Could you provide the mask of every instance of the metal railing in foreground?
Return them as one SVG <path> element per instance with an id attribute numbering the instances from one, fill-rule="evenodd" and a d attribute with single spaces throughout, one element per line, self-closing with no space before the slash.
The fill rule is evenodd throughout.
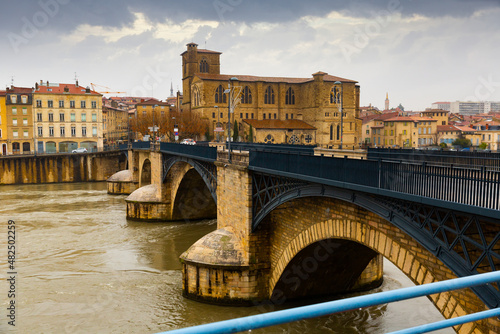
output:
<path id="1" fill-rule="evenodd" d="M 496 271 L 489 273 L 481 274 L 400 289 L 328 302 L 311 305 L 273 312 L 196 326 L 159 333 L 160 334 L 187 334 L 226 333 L 233 333 L 266 327 L 333 314 L 386 303 L 399 301 L 454 290 L 500 281 L 500 271 Z M 485 317 L 479 317 L 480 313 L 476 313 L 474 318 L 472 315 L 445 320 L 455 320 L 446 327 L 448 327 L 497 315 L 500 309 L 496 308 L 490 312 L 482 312 Z M 424 333 L 420 327 L 415 327 L 419 329 L 409 331 L 404 333 Z M 457 320 L 466 317 L 464 322 L 455 323 Z"/>

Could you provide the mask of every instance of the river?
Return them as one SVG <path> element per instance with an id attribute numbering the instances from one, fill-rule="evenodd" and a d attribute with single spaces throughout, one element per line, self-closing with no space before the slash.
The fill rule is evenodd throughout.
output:
<path id="1" fill-rule="evenodd" d="M 1 241 L 0 290 L 2 310 L 0 314 L 0 333 L 155 333 L 173 329 L 260 313 L 262 307 L 222 307 L 195 302 L 182 297 L 180 254 L 202 236 L 216 229 L 216 221 L 149 223 L 127 221 L 124 196 L 107 195 L 105 183 L 76 183 L 72 184 L 56 184 L 0 186 L 0 235 Z M 409 301 L 399 302 L 331 316 L 253 331 L 254 333 L 383 333 L 444 319 L 428 299 L 424 297 Z M 16 222 L 16 238 L 15 327 L 8 324 L 7 309 L 9 305 L 7 277 L 7 232 L 9 219 Z M 385 291 L 413 285 L 403 273 L 386 261 L 384 270 L 385 282 L 377 291 Z M 455 333 L 450 328 L 436 333 Z M 300 305 L 296 303 L 285 305 L 280 309 Z"/>

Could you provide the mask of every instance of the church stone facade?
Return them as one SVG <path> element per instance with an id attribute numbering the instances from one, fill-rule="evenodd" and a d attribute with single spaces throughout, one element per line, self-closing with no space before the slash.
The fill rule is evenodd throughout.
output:
<path id="1" fill-rule="evenodd" d="M 231 117 L 231 131 L 233 131 L 235 119 L 238 124 L 240 140 L 247 140 L 252 126 L 253 142 L 260 142 L 296 144 L 316 144 L 322 147 L 339 148 L 341 141 L 341 123 L 343 123 L 343 148 L 358 148 L 361 142 L 361 121 L 359 117 L 359 100 L 360 88 L 356 81 L 329 75 L 323 72 L 314 73 L 310 78 L 264 77 L 244 75 L 228 75 L 220 74 L 220 52 L 198 49 L 197 44 L 191 42 L 182 54 L 183 92 L 183 110 L 195 112 L 204 119 L 209 121 L 211 132 L 217 127 L 222 127 L 227 137 L 228 107 L 228 94 L 224 93 L 228 88 L 229 80 L 235 78 L 230 84 L 240 95 L 240 101 Z M 342 121 L 340 110 L 341 104 L 343 108 L 343 116 Z"/>

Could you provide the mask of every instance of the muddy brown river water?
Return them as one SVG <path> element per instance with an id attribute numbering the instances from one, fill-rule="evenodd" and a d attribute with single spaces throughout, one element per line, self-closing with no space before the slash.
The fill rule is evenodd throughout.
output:
<path id="1" fill-rule="evenodd" d="M 0 279 L 1 310 L 0 333 L 155 333 L 183 327 L 256 314 L 263 311 L 261 307 L 222 307 L 195 302 L 184 298 L 181 293 L 181 268 L 178 256 L 202 236 L 216 229 L 216 221 L 149 223 L 127 221 L 124 197 L 107 195 L 105 183 L 76 183 L 72 184 L 57 184 L 0 186 Z M 427 298 L 420 298 L 290 324 L 252 331 L 253 333 L 383 333 L 444 319 Z M 16 229 L 16 302 L 15 327 L 8 325 L 8 293 L 7 232 L 9 219 L 15 221 Z M 385 291 L 413 285 L 403 273 L 386 261 L 384 270 L 385 282 L 377 291 Z M 279 309 L 302 305 L 306 302 L 282 305 Z M 435 333 L 455 333 L 450 329 Z"/>

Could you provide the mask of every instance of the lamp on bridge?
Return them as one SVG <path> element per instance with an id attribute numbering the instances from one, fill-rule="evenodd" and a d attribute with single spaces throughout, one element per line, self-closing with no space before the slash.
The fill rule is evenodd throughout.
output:
<path id="1" fill-rule="evenodd" d="M 335 81 L 334 84 L 342 86 L 341 87 L 340 97 L 339 95 L 335 94 L 334 98 L 340 113 L 341 118 L 340 129 L 340 144 L 339 148 L 342 149 L 343 145 L 343 87 L 342 82 L 338 81 Z M 340 100 L 340 105 L 339 107 L 338 101 Z"/>

